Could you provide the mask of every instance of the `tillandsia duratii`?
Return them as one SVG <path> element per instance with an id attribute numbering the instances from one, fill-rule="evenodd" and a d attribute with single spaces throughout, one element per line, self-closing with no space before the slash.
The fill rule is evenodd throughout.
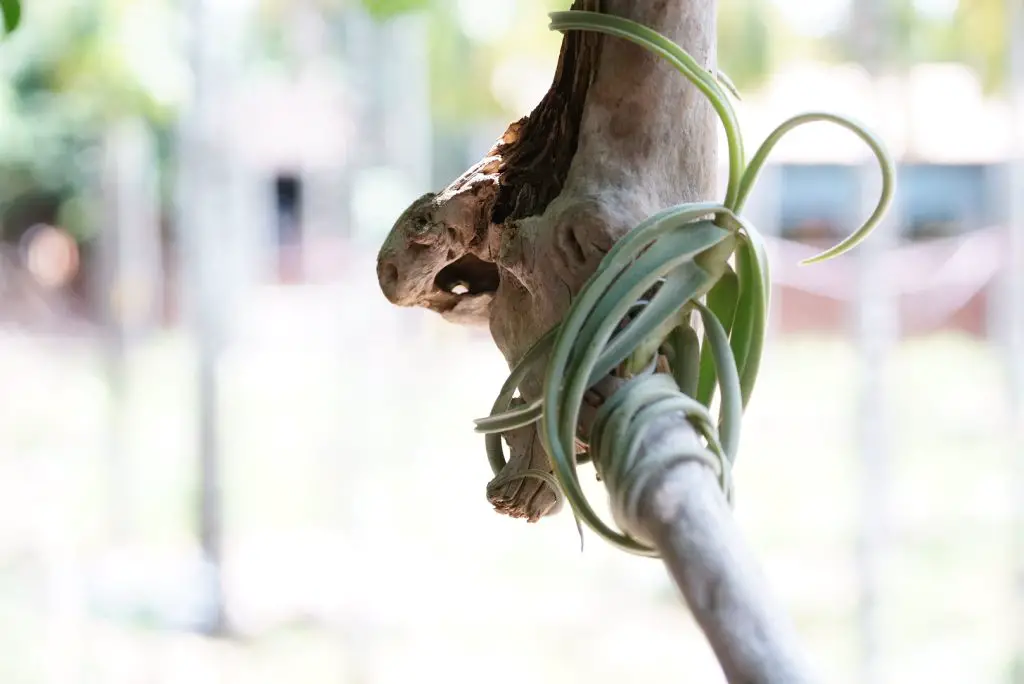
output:
<path id="1" fill-rule="evenodd" d="M 551 13 L 553 31 L 591 31 L 627 39 L 666 60 L 708 98 L 724 128 L 728 149 L 728 179 L 723 202 L 682 203 L 651 216 L 615 244 L 574 299 L 561 322 L 539 339 L 515 366 L 495 402 L 490 416 L 476 421 L 476 430 L 486 434 L 487 455 L 496 476 L 506 465 L 500 435 L 535 422 L 554 474 L 534 470 L 517 473 L 512 477 L 536 477 L 556 485 L 580 521 L 618 547 L 639 554 L 656 555 L 656 549 L 639 531 L 627 529 L 635 516 L 637 485 L 674 457 L 703 460 L 716 470 L 727 497 L 732 495 L 730 468 L 737 454 L 742 416 L 754 390 L 764 345 L 770 293 L 769 265 L 764 243 L 756 228 L 741 217 L 742 209 L 772 149 L 787 132 L 810 122 L 830 122 L 850 130 L 865 142 L 881 166 L 882 190 L 874 211 L 860 227 L 838 244 L 802 263 L 817 263 L 841 255 L 865 239 L 885 215 L 895 192 L 895 165 L 879 139 L 858 122 L 836 114 L 812 111 L 783 121 L 747 160 L 735 110 L 726 92 L 731 85 L 702 67 L 678 45 L 656 31 L 628 19 L 597 12 L 575 10 Z M 625 381 L 600 408 L 588 435 L 588 454 L 612 495 L 611 510 L 621 531 L 616 531 L 597 515 L 582 492 L 577 473 L 577 426 L 585 392 L 612 372 Z M 657 416 L 683 411 L 707 445 L 689 454 L 667 453 L 638 455 L 643 435 Z M 531 403 L 515 397 L 530 368 L 546 357 L 542 395 Z M 716 387 L 720 400 L 716 417 L 710 414 Z M 694 326 L 695 317 L 701 321 L 701 335 Z"/>

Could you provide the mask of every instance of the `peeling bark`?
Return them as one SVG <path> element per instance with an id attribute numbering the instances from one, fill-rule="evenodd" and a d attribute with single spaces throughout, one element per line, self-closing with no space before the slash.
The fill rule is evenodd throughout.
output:
<path id="1" fill-rule="evenodd" d="M 617 239 L 648 215 L 675 203 L 709 197 L 714 187 L 716 134 L 712 109 L 705 99 L 667 64 L 627 41 L 585 32 L 571 32 L 565 35 L 551 88 L 531 114 L 512 124 L 488 154 L 440 193 L 423 195 L 401 215 L 380 251 L 377 270 L 383 291 L 395 305 L 428 307 L 454 322 L 489 326 L 494 339 L 510 365 L 514 365 L 535 339 L 561 319 L 573 296 Z M 654 28 L 683 44 L 699 62 L 711 69 L 714 55 L 714 0 L 668 1 L 576 0 L 573 9 L 597 10 L 628 17 Z M 554 491 L 538 480 L 510 480 L 488 488 L 488 499 L 503 513 L 533 521 L 557 509 Z M 504 475 L 546 465 L 537 440 L 525 434 L 509 436 L 510 462 Z M 539 374 L 529 378 L 522 389 L 530 397 L 539 392 Z"/>

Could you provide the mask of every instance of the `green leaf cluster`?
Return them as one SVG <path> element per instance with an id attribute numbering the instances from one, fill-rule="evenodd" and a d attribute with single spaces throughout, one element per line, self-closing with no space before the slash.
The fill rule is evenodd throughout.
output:
<path id="1" fill-rule="evenodd" d="M 799 115 L 781 123 L 747 161 L 737 115 L 722 83 L 675 43 L 653 30 L 623 18 L 592 12 L 573 11 L 552 13 L 553 30 L 590 30 L 630 40 L 666 60 L 708 98 L 724 126 L 728 147 L 729 176 L 723 202 L 682 203 L 651 216 L 615 244 L 574 299 L 562 322 L 539 340 L 512 371 L 488 417 L 477 421 L 477 430 L 485 434 L 489 461 L 497 476 L 506 466 L 500 433 L 535 423 L 559 488 L 577 518 L 617 547 L 646 556 L 657 552 L 648 542 L 610 527 L 593 510 L 581 489 L 576 468 L 577 425 L 585 392 L 613 370 L 629 379 L 599 410 L 590 434 L 589 453 L 611 494 L 613 517 L 618 521 L 635 520 L 637 483 L 676 457 L 699 459 L 715 468 L 727 497 L 731 495 L 730 469 L 738 451 L 741 417 L 753 393 L 764 345 L 771 285 L 767 253 L 758 230 L 741 217 L 742 208 L 773 148 L 786 133 L 807 123 L 823 121 L 839 125 L 859 136 L 876 156 L 882 172 L 882 191 L 877 206 L 865 223 L 840 243 L 803 263 L 815 263 L 836 257 L 858 245 L 876 227 L 892 202 L 896 168 L 881 142 L 862 126 L 841 116 L 820 111 Z M 640 458 L 645 436 L 658 417 L 682 411 L 706 443 L 686 454 L 660 452 Z M 545 364 L 544 382 L 540 398 L 510 410 L 511 402 L 526 374 L 536 362 Z M 652 372 L 661 352 L 669 361 L 672 376 Z M 703 323 L 703 345 L 690 323 L 696 312 Z M 711 413 L 714 389 L 720 396 L 717 420 Z"/>

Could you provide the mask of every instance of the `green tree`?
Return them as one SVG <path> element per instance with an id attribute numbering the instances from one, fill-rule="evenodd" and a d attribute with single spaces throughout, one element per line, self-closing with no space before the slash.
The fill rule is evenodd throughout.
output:
<path id="1" fill-rule="evenodd" d="M 771 72 L 776 60 L 771 36 L 780 28 L 778 21 L 765 2 L 747 0 L 720 0 L 718 17 L 719 65 L 740 89 L 755 88 L 763 82 Z"/>
<path id="2" fill-rule="evenodd" d="M 110 0 L 82 3 L 71 0 L 38 0 L 16 34 L 4 43 L 0 69 L 0 117 L 4 122 L 0 134 L 0 210 L 9 205 L 30 189 L 64 197 L 66 226 L 83 237 L 89 231 L 79 201 L 89 194 L 97 140 L 111 122 L 123 116 L 141 116 L 159 131 L 170 125 L 184 85 L 184 64 L 174 41 L 173 5 Z M 4 17 L 8 19 L 16 0 L 3 0 Z M 12 16 L 20 18 L 19 7 Z"/>
<path id="3" fill-rule="evenodd" d="M 1010 2 L 1017 2 L 1021 0 L 960 0 L 957 11 L 948 28 L 952 34 L 950 41 L 955 45 L 955 55 L 978 70 L 987 89 L 991 91 L 1004 87 L 1008 74 L 1008 62 L 1009 40 L 1007 15 Z"/>
<path id="4" fill-rule="evenodd" d="M 1008 2 L 1020 0 L 960 0 L 950 13 L 923 11 L 915 0 L 890 0 L 879 4 L 881 31 L 878 43 L 880 52 L 879 56 L 885 64 L 901 68 L 920 62 L 958 62 L 972 67 L 978 74 L 986 90 L 991 93 L 1002 88 L 1007 76 L 1007 56 L 1009 45 L 1006 24 Z M 840 54 L 847 58 L 858 58 L 856 27 L 851 26 L 840 34 L 827 37 L 825 41 L 837 46 Z"/>

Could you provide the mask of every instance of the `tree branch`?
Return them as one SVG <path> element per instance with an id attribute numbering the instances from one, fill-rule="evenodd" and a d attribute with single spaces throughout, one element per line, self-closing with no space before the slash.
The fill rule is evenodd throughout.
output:
<path id="1" fill-rule="evenodd" d="M 730 683 L 772 683 L 799 684 L 815 681 L 802 654 L 794 628 L 773 600 L 757 563 L 747 547 L 724 498 L 715 475 L 704 464 L 685 462 L 665 471 L 648 485 L 640 498 L 638 523 L 647 531 L 713 649 Z M 677 442 L 682 446 L 693 444 L 697 437 L 682 417 L 661 426 L 652 426 L 649 440 Z M 652 443 L 644 446 L 653 450 L 657 446 Z"/>
<path id="2" fill-rule="evenodd" d="M 487 320 L 495 342 L 511 366 L 517 363 L 534 341 L 560 321 L 574 296 L 616 240 L 648 216 L 676 203 L 711 199 L 716 175 L 716 119 L 707 100 L 669 65 L 639 47 L 618 38 L 570 33 L 564 40 L 552 89 L 530 116 L 513 124 L 487 157 L 439 193 L 420 198 L 396 223 L 379 256 L 378 273 L 384 293 L 396 304 L 427 306 L 455 320 Z M 730 682 L 795 683 L 810 681 L 791 626 L 770 600 L 756 564 L 741 537 L 713 474 L 701 464 L 686 463 L 665 470 L 643 492 L 636 526 L 648 532 L 709 639 Z M 680 44 L 703 66 L 714 71 L 715 0 L 576 0 L 574 9 L 596 9 L 644 23 Z M 522 471 L 549 467 L 534 424 L 505 436 L 510 448 L 509 464 L 488 488 L 488 499 L 504 514 L 535 520 L 556 510 L 554 490 L 539 480 L 513 477 Z M 645 449 L 677 444 L 682 454 L 699 438 L 681 413 L 648 434 Z M 589 417 L 616 383 L 609 379 L 588 394 L 581 421 L 585 435 Z M 525 398 L 538 396 L 542 379 L 539 366 L 519 387 Z M 445 288 L 453 282 L 461 283 L 460 293 Z"/>
<path id="3" fill-rule="evenodd" d="M 586 65 L 594 69 L 579 127 L 579 139 L 564 187 L 558 197 L 534 216 L 492 227 L 491 243 L 502 278 L 490 310 L 490 327 L 496 343 L 511 364 L 518 360 L 534 340 L 559 321 L 566 310 L 572 293 L 577 292 L 613 243 L 649 215 L 676 203 L 708 198 L 714 190 L 716 171 L 716 122 L 712 108 L 702 94 L 662 60 L 623 39 L 600 36 L 599 59 Z M 714 0 L 603 0 L 601 11 L 631 19 L 655 29 L 685 46 L 699 63 L 714 67 L 715 23 Z M 558 130 L 547 130 L 545 135 L 558 135 Z"/>

